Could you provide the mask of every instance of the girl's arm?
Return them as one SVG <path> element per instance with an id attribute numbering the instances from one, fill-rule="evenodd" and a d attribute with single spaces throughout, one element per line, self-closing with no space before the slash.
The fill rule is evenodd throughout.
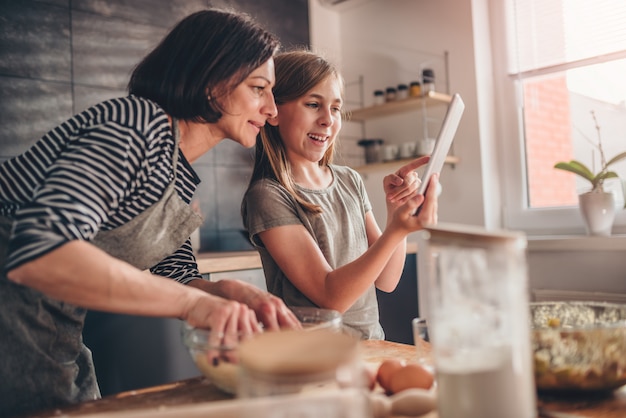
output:
<path id="1" fill-rule="evenodd" d="M 318 306 L 344 312 L 373 284 L 377 281 L 385 269 L 392 258 L 400 257 L 398 250 L 403 244 L 408 233 L 421 229 L 423 225 L 432 221 L 432 216 L 436 211 L 436 175 L 431 181 L 435 187 L 429 188 L 425 202 L 423 196 L 417 195 L 409 199 L 394 211 L 386 228 L 377 238 L 371 237 L 373 241 L 365 253 L 352 262 L 334 270 L 330 266 L 312 237 L 303 225 L 289 225 L 276 227 L 259 233 L 259 237 L 280 268 L 295 286 Z M 370 233 L 376 235 L 376 228 L 372 227 L 373 215 L 368 223 L 368 241 Z M 423 201 L 424 204 L 419 216 L 411 215 Z M 386 286 L 388 280 L 382 279 Z"/>

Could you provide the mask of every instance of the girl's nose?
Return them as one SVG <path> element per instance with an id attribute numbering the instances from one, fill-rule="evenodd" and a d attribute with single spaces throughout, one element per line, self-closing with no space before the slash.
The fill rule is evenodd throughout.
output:
<path id="1" fill-rule="evenodd" d="M 330 110 L 322 110 L 322 111 L 319 117 L 318 122 L 323 126 L 329 126 L 333 124 L 333 119 L 332 114 Z"/>

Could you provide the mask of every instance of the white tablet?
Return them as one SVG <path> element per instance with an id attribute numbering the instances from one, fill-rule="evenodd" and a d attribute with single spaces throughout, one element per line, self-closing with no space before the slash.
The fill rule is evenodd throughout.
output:
<path id="1" fill-rule="evenodd" d="M 442 169 L 456 132 L 465 107 L 464 103 L 458 93 L 453 95 L 446 114 L 434 148 L 421 180 L 422 182 L 418 191 L 419 194 L 425 194 L 431 175 L 435 173 L 440 173 Z"/>

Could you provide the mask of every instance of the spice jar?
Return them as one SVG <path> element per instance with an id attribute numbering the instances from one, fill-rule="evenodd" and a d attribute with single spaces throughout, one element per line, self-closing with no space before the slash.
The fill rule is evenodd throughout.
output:
<path id="1" fill-rule="evenodd" d="M 396 88 L 392 87 L 388 87 L 386 90 L 386 94 L 385 99 L 386 97 L 386 102 L 395 101 L 396 99 Z"/>
<path id="2" fill-rule="evenodd" d="M 382 90 L 375 90 L 373 94 L 374 96 L 374 105 L 379 105 L 385 103 L 386 99 L 385 96 L 385 92 Z"/>
<path id="3" fill-rule="evenodd" d="M 397 93 L 396 97 L 399 101 L 400 100 L 408 98 L 409 94 L 409 90 L 407 85 L 405 84 L 399 84 L 397 87 Z"/>
<path id="4" fill-rule="evenodd" d="M 418 81 L 412 81 L 410 84 L 409 95 L 412 97 L 417 97 L 421 96 L 421 83 Z"/>
<path id="5" fill-rule="evenodd" d="M 422 88 L 422 94 L 425 95 L 431 92 L 435 92 L 435 78 L 434 71 L 429 68 L 425 68 L 422 72 L 422 79 L 423 83 Z"/>
<path id="6" fill-rule="evenodd" d="M 381 139 L 362 139 L 357 142 L 357 145 L 364 147 L 365 151 L 365 157 L 366 163 L 375 163 L 381 161 L 381 147 L 384 141 Z"/>

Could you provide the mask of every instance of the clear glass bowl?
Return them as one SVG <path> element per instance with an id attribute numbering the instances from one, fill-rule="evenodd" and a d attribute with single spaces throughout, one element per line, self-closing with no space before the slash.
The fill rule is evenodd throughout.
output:
<path id="1" fill-rule="evenodd" d="M 531 318 L 535 379 L 538 391 L 561 392 L 591 392 L 610 391 L 626 384 L 626 305 L 596 302 L 531 302 Z"/>
<path id="2" fill-rule="evenodd" d="M 182 331 L 182 339 L 196 365 L 203 375 L 210 379 L 219 389 L 230 394 L 236 394 L 239 371 L 237 348 L 243 339 L 241 335 L 219 336 L 212 335 L 211 330 L 195 328 L 183 322 Z M 339 332 L 342 327 L 342 318 L 339 312 L 332 310 L 310 307 L 291 307 L 292 310 L 305 329 L 325 329 Z M 218 360 L 213 362 L 213 358 Z"/>

